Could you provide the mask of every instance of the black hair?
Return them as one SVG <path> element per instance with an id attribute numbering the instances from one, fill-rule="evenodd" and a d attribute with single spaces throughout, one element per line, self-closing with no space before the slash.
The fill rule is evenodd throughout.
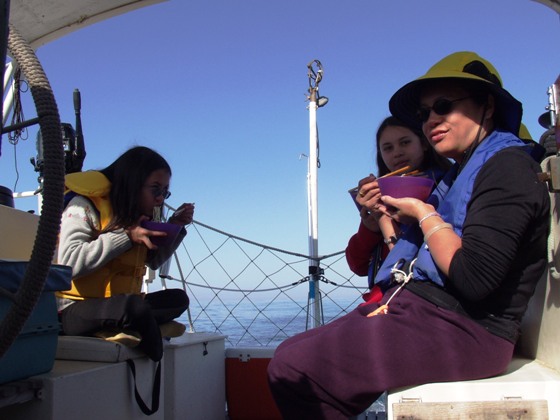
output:
<path id="1" fill-rule="evenodd" d="M 171 177 L 171 169 L 168 163 L 160 154 L 149 148 L 141 146 L 137 146 L 130 149 L 117 158 L 112 164 L 100 171 L 108 178 L 111 183 L 110 195 L 109 197 L 113 212 L 113 217 L 109 224 L 104 230 L 106 231 L 118 228 L 126 228 L 131 226 L 136 223 L 141 215 L 140 199 L 142 189 L 146 180 L 154 171 L 162 169 L 167 171 Z"/>
<path id="2" fill-rule="evenodd" d="M 377 130 L 376 137 L 376 158 L 378 170 L 377 176 L 383 176 L 390 172 L 383 160 L 380 145 L 380 138 L 384 131 L 388 127 L 402 127 L 408 129 L 418 137 L 422 145 L 425 149 L 423 161 L 419 170 L 426 170 L 433 167 L 437 167 L 445 171 L 451 167 L 451 162 L 446 158 L 438 154 L 428 141 L 421 130 L 411 127 L 403 122 L 399 119 L 393 116 L 389 116 L 382 121 Z"/>

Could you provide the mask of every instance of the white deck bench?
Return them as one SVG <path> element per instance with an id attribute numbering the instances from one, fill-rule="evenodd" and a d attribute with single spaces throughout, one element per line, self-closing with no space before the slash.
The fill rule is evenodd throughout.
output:
<path id="1" fill-rule="evenodd" d="M 560 281 L 546 277 L 540 284 L 536 294 L 533 298 L 522 329 L 523 335 L 517 347 L 516 354 L 505 374 L 487 379 L 445 383 L 434 383 L 393 390 L 388 393 L 387 404 L 388 419 L 401 418 L 459 419 L 468 418 L 512 418 L 541 420 L 546 419 L 560 419 Z"/>
<path id="2" fill-rule="evenodd" d="M 135 401 L 132 376 L 125 360 L 132 358 L 135 362 L 137 374 L 137 387 L 146 404 L 150 407 L 155 364 L 139 351 L 95 338 L 81 337 L 60 337 L 56 360 L 52 371 L 28 379 L 42 384 L 38 397 L 19 404 L 13 404 L 0 408 L 0 418 L 14 420 L 40 419 L 45 420 L 75 419 L 86 420 L 123 420 L 146 419 Z M 223 420 L 225 416 L 225 337 L 217 334 L 199 333 L 187 333 L 165 344 L 162 369 L 159 410 L 148 418 L 157 420 L 212 419 Z"/>

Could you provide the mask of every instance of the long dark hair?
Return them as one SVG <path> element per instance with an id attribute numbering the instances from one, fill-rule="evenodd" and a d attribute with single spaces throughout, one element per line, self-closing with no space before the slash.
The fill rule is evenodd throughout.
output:
<path id="1" fill-rule="evenodd" d="M 152 172 L 162 169 L 166 170 L 171 177 L 171 168 L 165 159 L 159 154 L 150 148 L 139 146 L 130 149 L 117 158 L 112 164 L 100 171 L 111 181 L 110 200 L 113 212 L 113 217 L 109 224 L 104 230 L 106 231 L 118 228 L 126 228 L 131 226 L 135 223 L 141 215 L 140 206 L 140 202 L 141 192 L 145 182 Z"/>
<path id="2" fill-rule="evenodd" d="M 378 128 L 376 135 L 376 159 L 378 170 L 378 177 L 386 174 L 390 172 L 389 168 L 385 164 L 382 157 L 380 145 L 380 138 L 384 131 L 388 127 L 402 127 L 409 130 L 419 137 L 422 145 L 425 149 L 424 158 L 421 165 L 418 169 L 422 171 L 427 169 L 436 167 L 440 169 L 444 172 L 448 170 L 451 166 L 451 162 L 446 158 L 438 154 L 433 148 L 420 130 L 412 128 L 394 116 L 389 116 L 382 121 Z"/>

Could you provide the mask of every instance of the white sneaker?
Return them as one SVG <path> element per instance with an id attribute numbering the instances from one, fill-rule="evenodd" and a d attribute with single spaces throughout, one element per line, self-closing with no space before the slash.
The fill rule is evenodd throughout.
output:
<path id="1" fill-rule="evenodd" d="M 162 337 L 178 337 L 184 334 L 186 330 L 186 326 L 176 321 L 172 321 L 159 325 Z"/>
<path id="2" fill-rule="evenodd" d="M 97 337 L 111 342 L 115 342 L 132 348 L 138 346 L 141 340 L 141 336 L 137 333 L 132 331 L 123 332 L 125 331 L 118 332 L 114 331 L 102 330 L 93 334 Z"/>

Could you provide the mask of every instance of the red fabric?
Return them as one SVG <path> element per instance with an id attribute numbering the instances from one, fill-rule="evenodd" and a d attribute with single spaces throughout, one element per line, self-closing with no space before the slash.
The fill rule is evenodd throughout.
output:
<path id="1" fill-rule="evenodd" d="M 358 232 L 351 237 L 346 248 L 346 257 L 350 270 L 359 276 L 367 276 L 373 250 L 383 239 L 380 232 L 371 232 L 364 224 L 360 222 Z M 384 258 L 388 252 L 388 248 L 385 244 L 383 254 Z"/>
<path id="2" fill-rule="evenodd" d="M 358 306 L 361 306 L 377 302 L 380 302 L 383 296 L 383 294 L 380 288 L 376 285 L 368 292 L 363 294 L 361 298 L 365 301 Z"/>

